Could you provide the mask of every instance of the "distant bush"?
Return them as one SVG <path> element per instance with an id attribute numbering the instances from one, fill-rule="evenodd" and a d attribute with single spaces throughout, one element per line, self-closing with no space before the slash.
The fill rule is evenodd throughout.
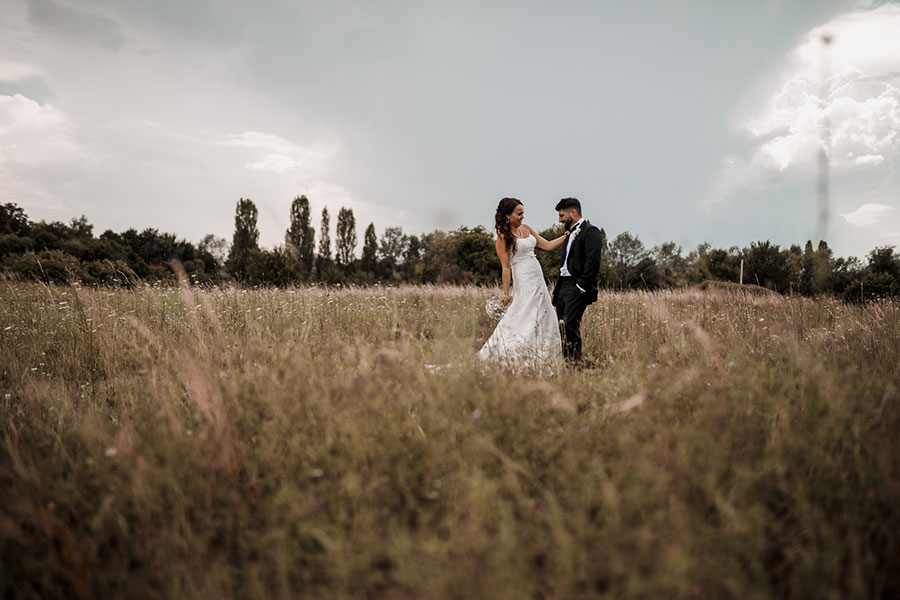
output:
<path id="1" fill-rule="evenodd" d="M 81 265 L 76 257 L 58 250 L 46 250 L 39 253 L 29 252 L 23 254 L 9 256 L 2 263 L 3 269 L 11 271 L 23 278 L 50 283 L 65 283 L 82 278 Z"/>
<path id="2" fill-rule="evenodd" d="M 246 282 L 255 285 L 264 285 L 285 286 L 296 283 L 298 274 L 296 262 L 284 247 L 277 247 L 273 250 L 253 249 L 248 251 L 246 262 Z"/>
<path id="3" fill-rule="evenodd" d="M 34 250 L 34 241 L 30 238 L 9 234 L 0 235 L 0 260 L 9 255 L 18 254 L 22 254 Z"/>
<path id="4" fill-rule="evenodd" d="M 846 300 L 858 302 L 863 302 L 893 297 L 900 295 L 900 287 L 897 280 L 888 272 L 874 273 L 870 272 L 865 274 L 862 278 L 856 281 L 845 291 L 844 296 Z"/>

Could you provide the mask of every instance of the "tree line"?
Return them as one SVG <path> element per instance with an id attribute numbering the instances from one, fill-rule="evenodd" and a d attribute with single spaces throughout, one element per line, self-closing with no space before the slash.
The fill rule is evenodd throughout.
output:
<path id="1" fill-rule="evenodd" d="M 287 286 L 305 284 L 354 285 L 413 283 L 496 285 L 501 270 L 494 249 L 494 235 L 481 226 L 415 235 L 405 234 L 400 227 L 388 227 L 378 235 L 373 223 L 365 227 L 361 254 L 357 256 L 357 224 L 352 208 L 341 207 L 337 215 L 332 246 L 331 214 L 326 206 L 321 212 L 317 236 L 308 198 L 301 195 L 292 201 L 284 243 L 271 249 L 259 247 L 258 211 L 252 200 L 240 198 L 235 208 L 235 229 L 231 240 L 207 234 L 197 245 L 151 228 L 118 233 L 108 230 L 97 236 L 84 216 L 67 223 L 29 220 L 23 209 L 12 203 L 0 205 L 0 272 L 7 278 L 63 283 L 76 280 L 88 284 L 130 286 L 142 281 L 172 281 L 171 260 L 178 260 L 195 283 Z M 835 257 L 825 241 L 783 248 L 768 241 L 751 243 L 748 247 L 715 248 L 705 243 L 686 253 L 674 241 L 647 248 L 637 236 L 625 231 L 608 241 L 604 230 L 599 282 L 602 288 L 655 290 L 690 286 L 710 282 L 743 283 L 787 294 L 819 295 L 832 294 L 854 302 L 900 295 L 900 257 L 892 246 L 875 247 L 864 262 L 855 257 Z M 560 253 L 537 253 L 547 279 L 555 279 Z M 540 232 L 549 240 L 563 233 L 559 224 Z"/>

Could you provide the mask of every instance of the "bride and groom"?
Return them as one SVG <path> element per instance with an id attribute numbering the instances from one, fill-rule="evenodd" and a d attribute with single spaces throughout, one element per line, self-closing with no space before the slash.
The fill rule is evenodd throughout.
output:
<path id="1" fill-rule="evenodd" d="M 556 206 L 560 221 L 566 228 L 564 234 L 551 241 L 546 240 L 524 222 L 524 204 L 515 198 L 503 198 L 498 205 L 495 217 L 495 228 L 497 233 L 496 250 L 502 266 L 503 303 L 508 305 L 506 312 L 478 354 L 481 358 L 496 361 L 513 368 L 531 367 L 540 368 L 559 363 L 563 357 L 577 364 L 582 362 L 581 320 L 587 306 L 596 301 L 598 296 L 597 281 L 602 243 L 602 234 L 598 228 L 584 221 L 580 201 L 574 198 L 563 198 Z M 551 298 L 545 282 L 542 268 L 535 255 L 535 248 L 551 251 L 562 247 L 558 278 Z M 510 278 L 514 283 L 514 294 L 510 303 Z M 564 326 L 564 337 L 560 335 L 560 321 Z"/>

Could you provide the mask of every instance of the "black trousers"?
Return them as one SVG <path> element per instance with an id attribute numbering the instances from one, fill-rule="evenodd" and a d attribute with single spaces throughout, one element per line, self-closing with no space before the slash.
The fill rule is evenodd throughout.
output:
<path id="1" fill-rule="evenodd" d="M 582 356 L 582 341 L 580 328 L 583 315 L 588 304 L 583 293 L 576 287 L 575 278 L 560 277 L 556 284 L 555 294 L 555 303 L 558 319 L 563 320 L 565 332 L 563 343 L 563 353 L 566 359 L 580 361 Z"/>

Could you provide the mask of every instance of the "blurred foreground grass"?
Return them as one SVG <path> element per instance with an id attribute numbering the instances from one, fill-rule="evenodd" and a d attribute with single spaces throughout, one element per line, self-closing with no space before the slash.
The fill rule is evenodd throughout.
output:
<path id="1" fill-rule="evenodd" d="M 585 314 L 585 352 L 598 367 L 551 377 L 516 376 L 476 363 L 471 356 L 493 327 L 483 312 L 488 291 L 469 288 L 256 291 L 180 289 L 101 290 L 4 283 L 0 291 L 0 539 L 2 596 L 16 598 L 308 598 L 860 597 L 900 595 L 900 310 L 889 303 L 852 307 L 836 301 L 745 295 L 732 291 L 607 294 Z"/>

